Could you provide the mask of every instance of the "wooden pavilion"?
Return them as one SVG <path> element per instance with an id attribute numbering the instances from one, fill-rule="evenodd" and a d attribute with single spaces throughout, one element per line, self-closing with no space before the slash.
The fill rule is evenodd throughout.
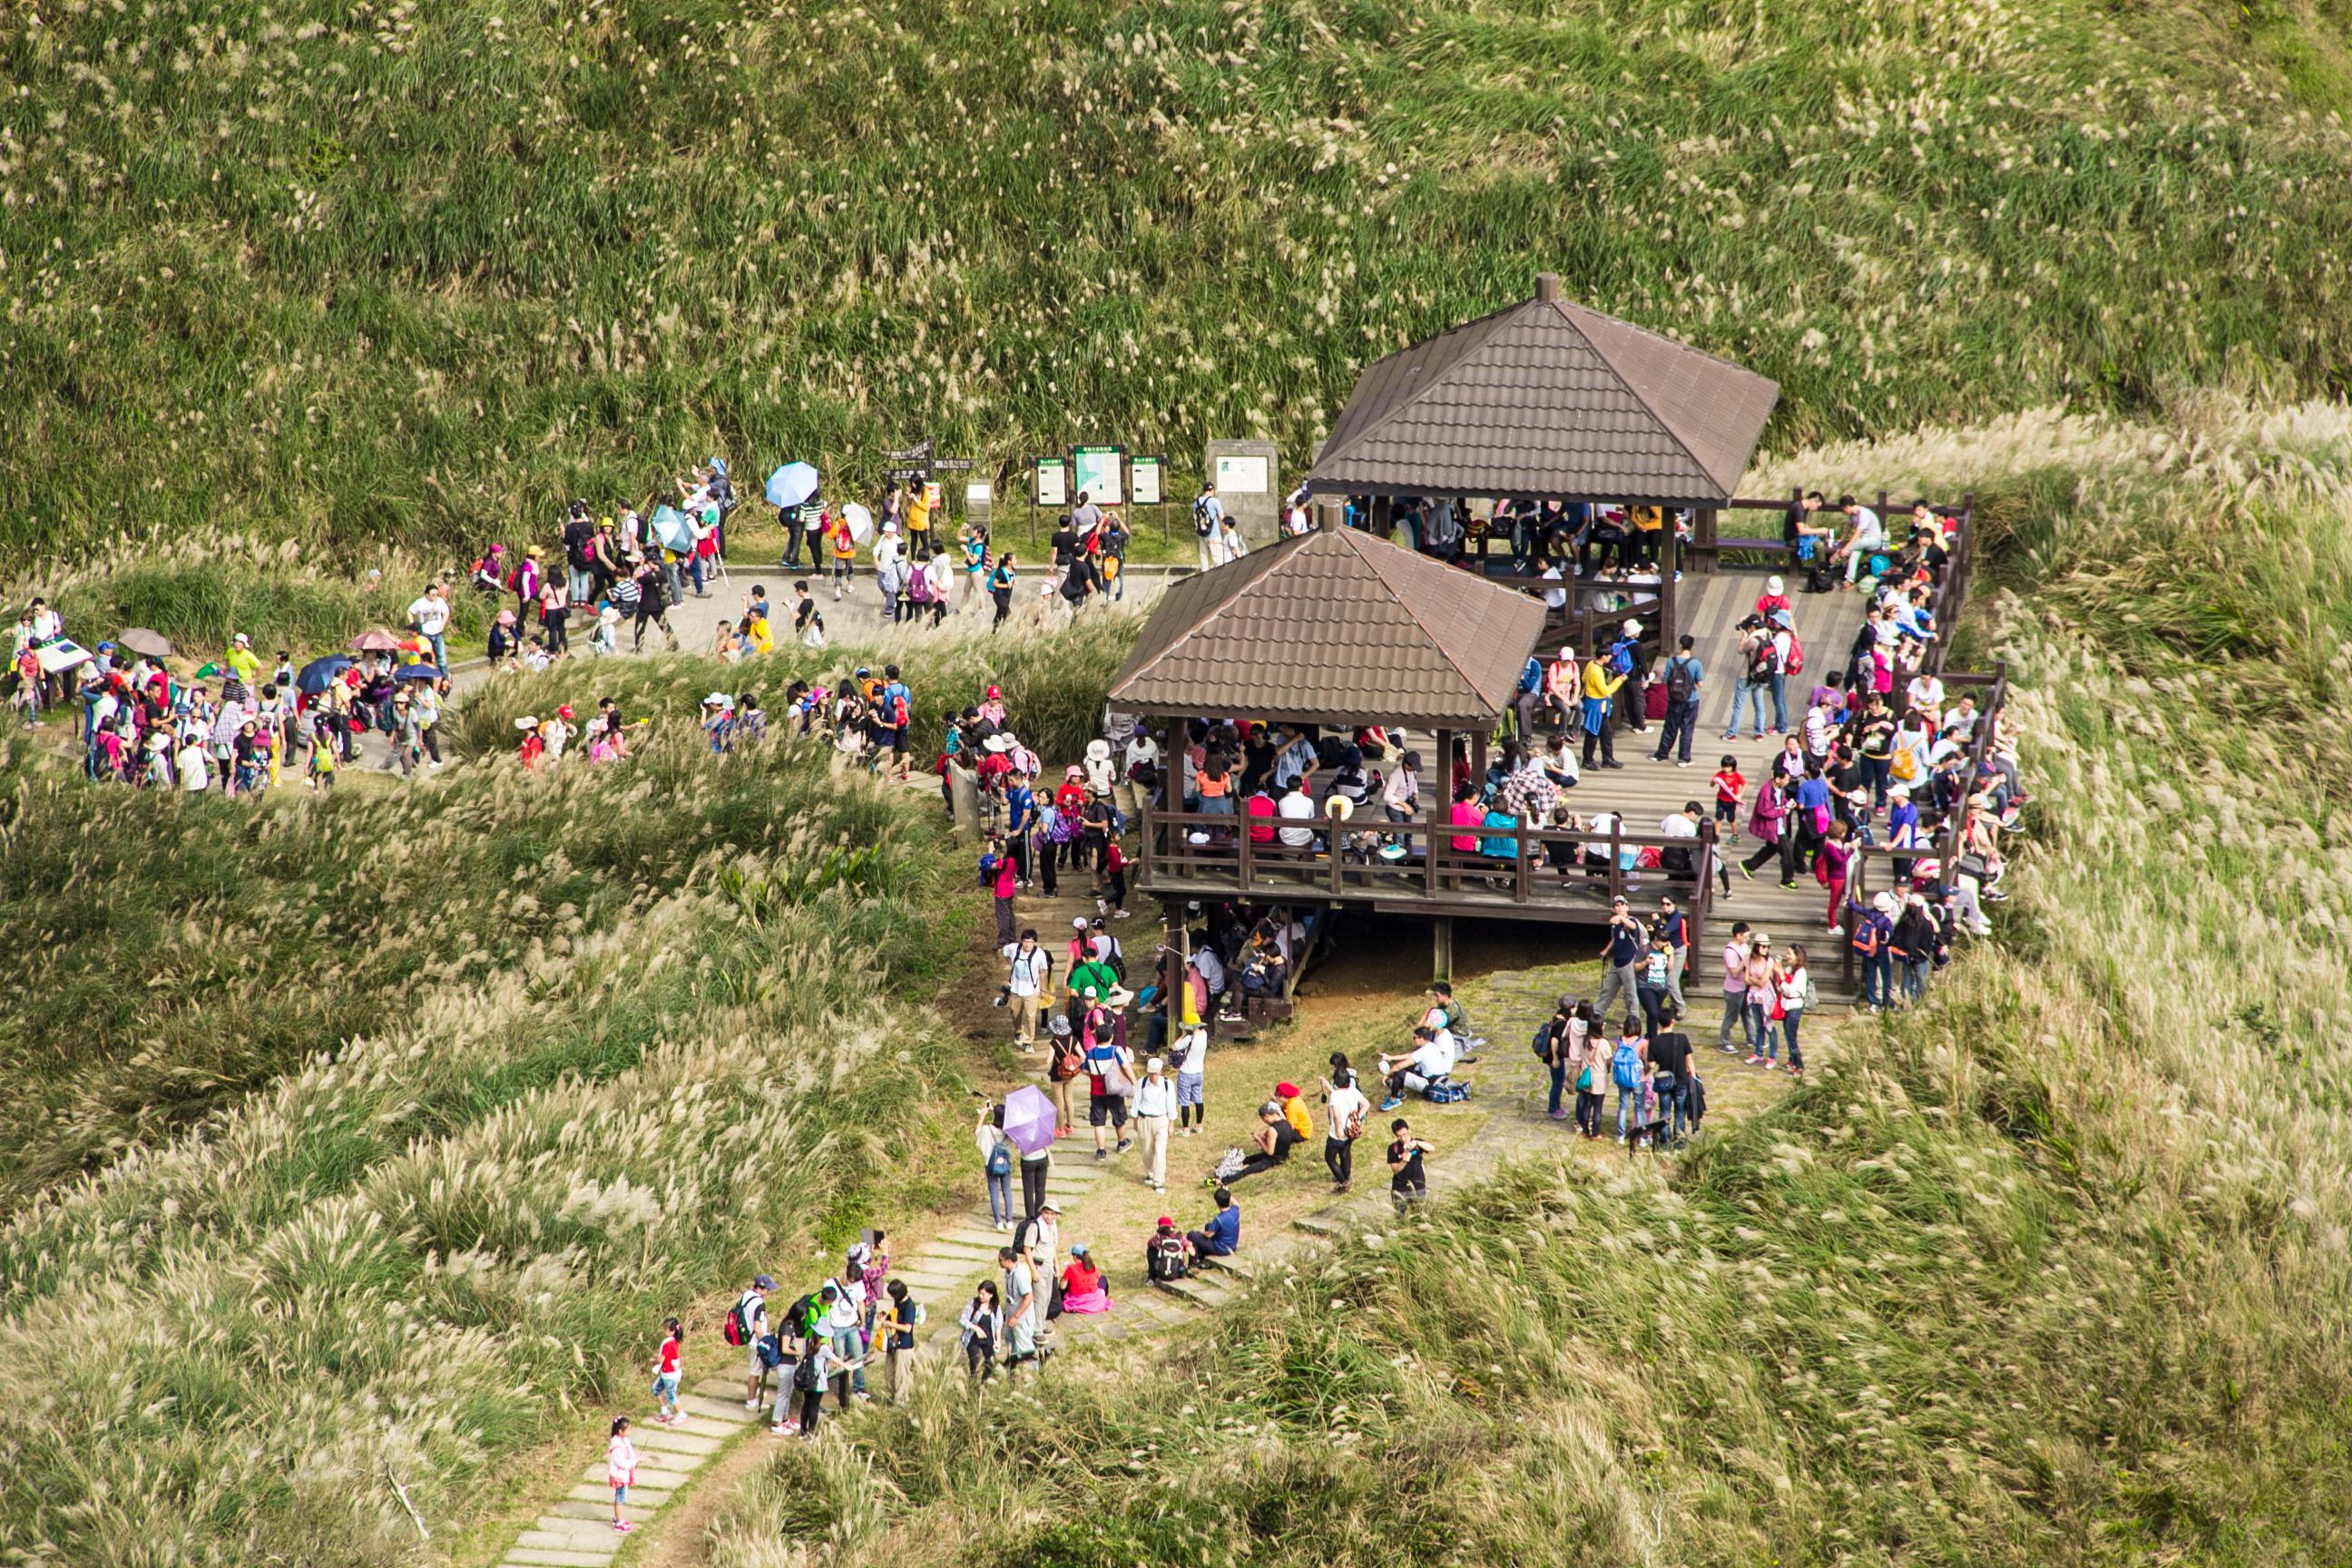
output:
<path id="1" fill-rule="evenodd" d="M 1741 366 L 1561 298 L 1559 277 L 1545 272 L 1532 298 L 1415 343 L 1366 368 L 1305 483 L 1312 494 L 1370 498 L 1372 531 L 1389 532 L 1393 501 L 1401 496 L 1640 505 L 1689 511 L 1697 535 L 1711 539 L 1778 399 L 1778 384 Z M 1587 609 L 1571 595 L 1570 623 L 1551 637 L 1589 649 L 1600 626 L 1631 613 L 1670 650 L 1684 619 L 1676 601 L 1677 553 L 1668 527 L 1659 569 L 1628 605 Z M 1532 585 L 1538 579 L 1493 572 L 1481 550 L 1477 565 L 1497 580 Z"/>
<path id="2" fill-rule="evenodd" d="M 1680 848 L 1689 866 L 1652 879 L 1688 886 L 1693 913 L 1703 918 L 1708 894 L 1712 844 L 1624 831 L 1622 817 L 1605 837 L 1517 822 L 1507 855 L 1454 849 L 1448 758 L 1465 739 L 1474 774 L 1485 773 L 1488 737 L 1508 707 L 1546 619 L 1540 602 L 1361 531 L 1339 527 L 1339 508 L 1326 505 L 1319 530 L 1176 584 L 1164 593 L 1108 695 L 1113 708 L 1162 722 L 1162 755 L 1181 757 L 1190 720 L 1210 717 L 1348 731 L 1376 725 L 1426 735 L 1425 820 L 1406 828 L 1381 819 L 1334 817 L 1328 808 L 1278 826 L 1312 830 L 1317 843 L 1305 850 L 1254 840 L 1245 816 L 1147 807 L 1141 826 L 1139 885 L 1173 909 L 1194 898 L 1368 910 L 1433 917 L 1438 972 L 1450 968 L 1451 920 L 1462 915 L 1593 922 L 1629 884 L 1629 862 L 1643 847 Z"/>

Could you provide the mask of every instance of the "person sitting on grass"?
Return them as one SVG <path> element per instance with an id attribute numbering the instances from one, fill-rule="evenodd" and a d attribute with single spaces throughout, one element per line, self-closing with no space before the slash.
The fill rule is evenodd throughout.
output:
<path id="1" fill-rule="evenodd" d="M 1231 1257 L 1238 1252 L 1241 1235 L 1241 1213 L 1227 1186 L 1218 1185 L 1213 1194 L 1216 1211 L 1203 1228 L 1187 1233 L 1186 1238 L 1195 1257 L 1203 1258 Z"/>
<path id="2" fill-rule="evenodd" d="M 1254 1150 L 1244 1157 L 1241 1168 L 1223 1178 L 1226 1186 L 1286 1163 L 1293 1148 L 1302 1141 L 1299 1132 L 1285 1118 L 1281 1104 L 1270 1100 L 1261 1105 L 1258 1114 L 1261 1125 L 1253 1136 Z"/>
<path id="3" fill-rule="evenodd" d="M 1414 1029 L 1415 1047 L 1409 1055 L 1396 1058 L 1384 1054 L 1380 1058 L 1380 1069 L 1387 1080 L 1389 1094 L 1379 1108 L 1384 1111 L 1397 1109 L 1409 1092 L 1417 1092 L 1450 1075 L 1456 1062 L 1456 1052 L 1452 1034 L 1423 1025 Z"/>

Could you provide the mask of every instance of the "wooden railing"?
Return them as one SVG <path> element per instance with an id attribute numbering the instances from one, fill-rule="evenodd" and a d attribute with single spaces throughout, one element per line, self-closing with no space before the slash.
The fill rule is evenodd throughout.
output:
<path id="1" fill-rule="evenodd" d="M 1460 892 L 1507 893 L 1514 905 L 1581 904 L 1588 894 L 1615 899 L 1643 879 L 1651 885 L 1694 885 L 1686 910 L 1694 945 L 1713 906 L 1720 853 L 1711 822 L 1695 837 L 1627 832 L 1616 822 L 1607 833 L 1516 825 L 1508 829 L 1472 825 L 1376 822 L 1365 817 L 1267 817 L 1166 811 L 1147 805 L 1140 827 L 1139 885 L 1144 889 L 1189 883 L 1230 884 L 1234 897 L 1278 900 L 1373 898 L 1436 901 Z M 1336 849 L 1349 836 L 1402 840 L 1410 858 L 1390 861 L 1374 853 L 1352 861 Z M 1649 848 L 1682 851 L 1691 857 L 1688 868 L 1626 867 L 1627 855 Z M 1500 857 L 1453 847 L 1453 838 L 1510 839 L 1513 852 Z M 1324 847 L 1293 847 L 1278 838 L 1282 828 L 1313 832 Z M 1272 842 L 1258 842 L 1249 829 L 1276 832 Z M 1605 864 L 1587 864 L 1587 854 L 1605 856 Z M 1190 842 L 1196 830 L 1209 836 L 1206 844 Z"/>

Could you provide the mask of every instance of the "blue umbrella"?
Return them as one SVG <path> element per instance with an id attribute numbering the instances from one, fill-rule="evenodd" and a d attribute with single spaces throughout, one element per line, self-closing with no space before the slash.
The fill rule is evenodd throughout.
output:
<path id="1" fill-rule="evenodd" d="M 813 466 L 804 462 L 793 462 L 781 466 L 767 479 L 765 493 L 768 503 L 780 509 L 802 505 L 816 493 L 819 487 L 819 476 Z"/>
<path id="2" fill-rule="evenodd" d="M 665 547 L 677 553 L 685 554 L 692 549 L 693 536 L 691 525 L 685 514 L 673 507 L 664 505 L 657 508 L 649 522 L 652 535 Z"/>
<path id="3" fill-rule="evenodd" d="M 404 666 L 395 671 L 394 679 L 400 681 L 428 680 L 440 679 L 444 673 L 439 668 L 422 662 Z"/>
<path id="4" fill-rule="evenodd" d="M 333 679 L 344 670 L 352 667 L 355 661 L 343 655 L 330 655 L 306 664 L 298 673 L 295 683 L 299 691 L 314 696 L 323 692 Z"/>

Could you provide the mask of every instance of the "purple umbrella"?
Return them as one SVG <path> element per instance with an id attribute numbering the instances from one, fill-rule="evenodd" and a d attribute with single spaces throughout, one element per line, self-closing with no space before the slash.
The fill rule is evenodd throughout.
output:
<path id="1" fill-rule="evenodd" d="M 1033 1153 L 1047 1149 L 1055 1142 L 1056 1123 L 1055 1105 L 1045 1093 L 1034 1086 L 1024 1086 L 1007 1096 L 1003 1105 L 1003 1130 L 1009 1139 L 1025 1153 Z"/>

